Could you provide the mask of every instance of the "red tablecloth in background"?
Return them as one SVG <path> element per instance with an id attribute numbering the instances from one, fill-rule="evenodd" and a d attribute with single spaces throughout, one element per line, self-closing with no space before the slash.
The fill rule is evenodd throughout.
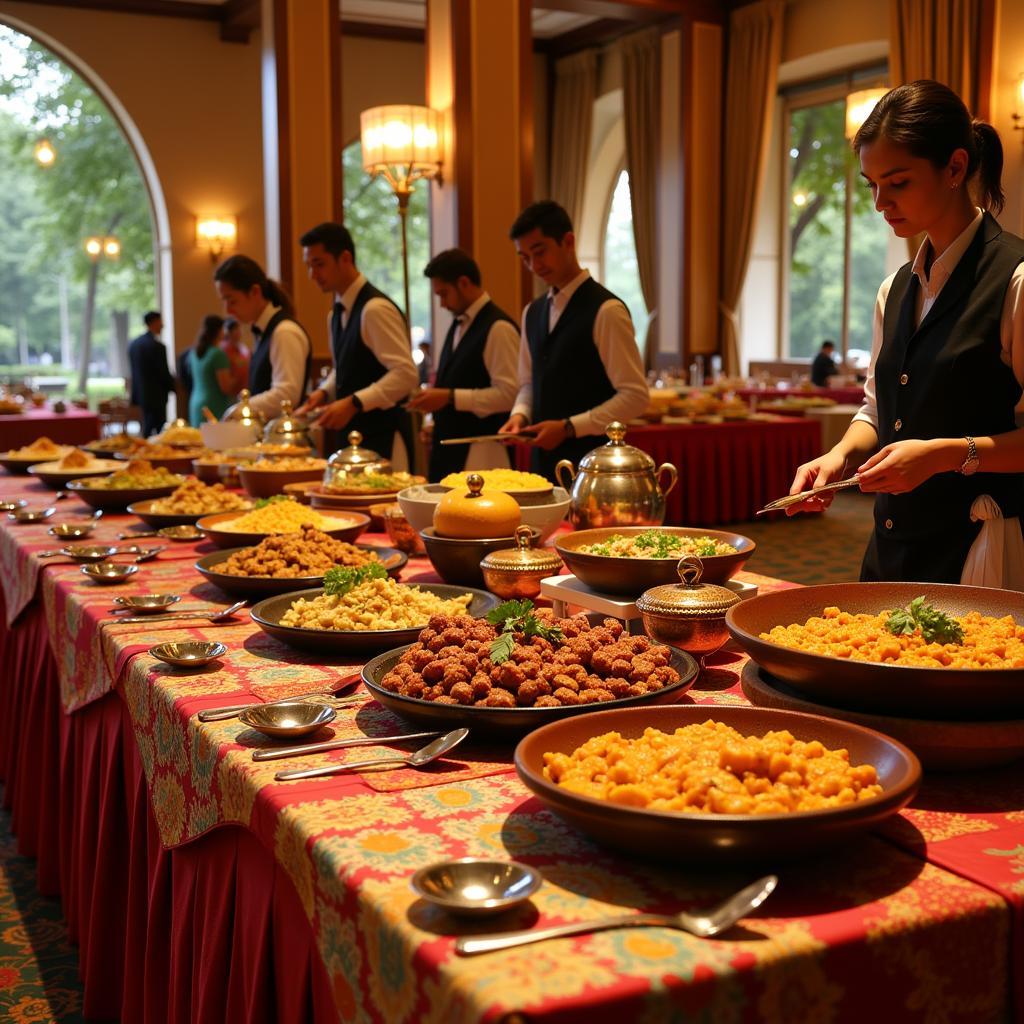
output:
<path id="1" fill-rule="evenodd" d="M 0 450 L 22 447 L 45 435 L 56 443 L 80 445 L 100 438 L 100 427 L 98 415 L 90 411 L 71 407 L 64 413 L 58 414 L 45 406 L 39 409 L 26 409 L 22 414 L 0 415 Z"/>
<path id="2" fill-rule="evenodd" d="M 752 397 L 759 401 L 779 400 L 789 398 L 824 398 L 831 399 L 839 404 L 859 404 L 863 402 L 864 392 L 863 385 L 828 388 L 790 388 L 786 389 L 772 388 L 754 388 L 737 390 L 735 394 L 746 401 Z"/>
<path id="3" fill-rule="evenodd" d="M 776 419 L 709 424 L 657 425 L 630 428 L 625 441 L 649 453 L 658 465 L 667 461 L 677 467 L 679 482 L 668 495 L 665 523 L 670 525 L 707 526 L 753 519 L 756 512 L 770 501 L 788 493 L 796 467 L 821 453 L 821 425 L 815 420 L 780 417 Z M 521 445 L 514 448 L 517 468 L 529 469 L 530 448 Z M 595 436 L 595 448 L 601 442 Z"/>

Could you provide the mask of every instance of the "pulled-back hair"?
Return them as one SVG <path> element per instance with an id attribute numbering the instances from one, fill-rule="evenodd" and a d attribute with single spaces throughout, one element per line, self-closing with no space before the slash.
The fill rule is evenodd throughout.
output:
<path id="1" fill-rule="evenodd" d="M 978 197 L 984 207 L 998 214 L 1005 204 L 1001 182 L 1003 150 L 998 133 L 991 124 L 972 118 L 961 98 L 947 86 L 931 80 L 921 79 L 892 89 L 881 98 L 858 130 L 852 144 L 855 152 L 881 137 L 906 148 L 913 156 L 929 160 L 938 169 L 946 167 L 954 151 L 963 148 L 969 160 L 964 180 L 970 180 L 976 173 Z"/>
<path id="2" fill-rule="evenodd" d="M 215 270 L 214 280 L 225 283 L 230 287 L 246 293 L 254 286 L 259 286 L 264 297 L 275 306 L 281 307 L 290 318 L 295 315 L 290 297 L 280 284 L 268 278 L 261 266 L 253 259 L 244 255 L 238 254 L 230 257 L 222 262 Z"/>
<path id="3" fill-rule="evenodd" d="M 425 277 L 432 280 L 437 279 L 449 284 L 456 284 L 459 279 L 464 276 L 468 278 L 473 285 L 480 286 L 482 279 L 478 264 L 467 252 L 458 248 L 453 248 L 443 251 L 434 256 L 425 267 L 423 272 Z"/>
<path id="4" fill-rule="evenodd" d="M 198 358 L 202 358 L 210 347 L 216 343 L 222 329 L 224 321 L 220 316 L 211 314 L 204 316 L 197 334 L 195 344 L 195 353 Z"/>
<path id="5" fill-rule="evenodd" d="M 542 200 L 532 204 L 523 210 L 513 223 L 508 236 L 514 241 L 536 229 L 540 229 L 542 235 L 553 238 L 559 244 L 566 234 L 574 232 L 572 222 L 567 211 L 553 200 Z"/>

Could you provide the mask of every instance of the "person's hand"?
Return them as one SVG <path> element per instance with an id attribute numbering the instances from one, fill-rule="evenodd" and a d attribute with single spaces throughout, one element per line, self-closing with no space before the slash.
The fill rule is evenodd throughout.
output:
<path id="1" fill-rule="evenodd" d="M 325 406 L 313 425 L 320 427 L 335 430 L 344 429 L 356 413 L 356 408 L 350 397 L 346 397 L 330 403 Z"/>
<path id="2" fill-rule="evenodd" d="M 326 391 L 322 389 L 315 389 L 308 397 L 306 401 L 293 411 L 294 415 L 299 416 L 303 415 L 314 410 L 323 404 L 327 397 Z"/>
<path id="3" fill-rule="evenodd" d="M 450 401 L 450 391 L 446 388 L 429 387 L 420 391 L 407 401 L 408 410 L 432 413 L 448 405 Z"/>
<path id="4" fill-rule="evenodd" d="M 525 428 L 528 422 L 526 417 L 518 413 L 512 415 L 499 429 L 498 433 L 505 433 L 518 434 Z"/>
<path id="5" fill-rule="evenodd" d="M 842 479 L 846 470 L 846 458 L 831 451 L 798 467 L 789 494 L 795 494 Z M 799 504 L 788 507 L 785 511 L 788 517 L 802 512 L 821 512 L 828 508 L 834 497 L 834 493 L 825 493 L 807 499 Z"/>
<path id="6" fill-rule="evenodd" d="M 563 420 L 544 420 L 532 425 L 530 431 L 534 439 L 534 443 L 543 450 L 551 450 L 566 440 L 568 434 Z"/>
<path id="7" fill-rule="evenodd" d="M 432 420 L 424 420 L 421 428 L 419 432 L 419 437 L 421 442 L 426 445 L 432 444 L 434 425 Z"/>
<path id="8" fill-rule="evenodd" d="M 907 440 L 886 445 L 862 464 L 858 469 L 861 491 L 896 494 L 909 492 L 937 473 L 955 469 L 960 463 L 951 466 L 946 444 L 938 440 Z"/>

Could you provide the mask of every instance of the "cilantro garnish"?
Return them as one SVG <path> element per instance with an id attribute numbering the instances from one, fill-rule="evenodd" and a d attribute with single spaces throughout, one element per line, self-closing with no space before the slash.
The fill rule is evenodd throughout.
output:
<path id="1" fill-rule="evenodd" d="M 255 503 L 254 508 L 256 509 L 260 509 L 269 505 L 293 500 L 292 498 L 286 495 L 275 495 L 271 497 L 258 499 Z"/>
<path id="2" fill-rule="evenodd" d="M 377 561 L 356 567 L 348 567 L 336 566 L 328 570 L 324 578 L 324 594 L 331 596 L 343 596 L 359 585 L 373 579 L 382 579 L 387 577 L 387 572 L 381 562 Z"/>
<path id="3" fill-rule="evenodd" d="M 514 650 L 516 642 L 514 634 L 521 633 L 526 637 L 539 636 L 553 643 L 560 643 L 564 641 L 564 635 L 560 627 L 547 625 L 534 615 L 532 600 L 507 600 L 486 615 L 488 623 L 500 628 L 498 637 L 492 642 L 489 654 L 492 663 L 498 665 L 508 660 Z"/>
<path id="4" fill-rule="evenodd" d="M 957 621 L 928 603 L 923 595 L 913 599 L 907 607 L 892 611 L 886 623 L 887 630 L 894 635 L 910 635 L 920 628 L 922 637 L 927 643 L 935 642 L 957 644 L 962 644 L 964 639 L 963 629 Z"/>

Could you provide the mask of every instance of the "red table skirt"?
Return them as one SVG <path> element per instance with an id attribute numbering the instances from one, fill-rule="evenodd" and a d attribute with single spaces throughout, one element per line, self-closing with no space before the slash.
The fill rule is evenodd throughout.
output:
<path id="1" fill-rule="evenodd" d="M 224 827 L 180 848 L 162 849 L 128 712 L 115 693 L 68 717 L 61 712 L 56 666 L 48 646 L 44 614 L 38 602 L 27 609 L 17 629 L 0 633 L 0 657 L 8 670 L 7 685 L 0 689 L 0 769 L 20 853 L 37 858 L 39 891 L 60 895 L 71 939 L 78 945 L 86 1017 L 131 1021 L 203 1021 L 276 1022 L 337 1021 L 336 1004 L 309 925 L 293 885 L 258 839 L 242 828 Z"/>
<path id="2" fill-rule="evenodd" d="M 82 445 L 98 439 L 100 435 L 100 427 L 98 415 L 85 409 L 69 408 L 64 414 L 58 414 L 46 408 L 27 410 L 20 414 L 0 415 L 0 450 L 22 447 L 44 435 L 59 444 Z"/>
<path id="3" fill-rule="evenodd" d="M 765 388 L 738 389 L 735 394 L 746 401 L 752 397 L 761 401 L 769 401 L 790 398 L 828 398 L 839 404 L 862 404 L 864 397 L 863 385 L 826 388 L 793 388 L 787 389 Z"/>
<path id="4" fill-rule="evenodd" d="M 753 519 L 756 512 L 767 503 L 788 493 L 796 467 L 820 454 L 821 430 L 818 420 L 781 418 L 769 421 L 636 427 L 629 430 L 625 441 L 649 453 L 657 466 L 666 461 L 676 466 L 680 480 L 667 497 L 666 525 L 709 526 Z M 528 469 L 530 450 L 527 446 L 514 446 L 518 469 Z M 595 437 L 595 447 L 601 442 Z"/>

